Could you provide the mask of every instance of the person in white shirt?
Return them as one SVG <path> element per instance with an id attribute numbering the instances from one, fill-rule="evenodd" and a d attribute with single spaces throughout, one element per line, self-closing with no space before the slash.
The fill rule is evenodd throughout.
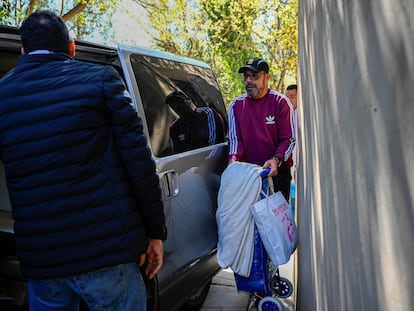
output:
<path id="1" fill-rule="evenodd" d="M 294 124 L 295 132 L 297 132 L 297 85 L 295 84 L 291 84 L 293 85 L 289 85 L 286 89 L 286 95 L 291 103 L 293 107 L 293 120 Z M 291 174 L 293 178 L 293 180 L 291 186 L 291 193 L 290 191 L 291 199 L 291 204 L 294 211 L 295 206 L 296 184 L 296 178 L 297 156 L 297 141 L 292 152 L 292 160 L 293 164 L 291 168 Z M 292 188 L 292 184 L 294 185 L 294 188 Z M 297 138 L 297 133 L 295 135 Z"/>
<path id="2" fill-rule="evenodd" d="M 297 129 L 297 85 L 295 84 L 291 84 L 293 85 L 289 85 L 286 90 L 286 95 L 292 104 L 294 111 L 294 127 L 296 131 Z M 296 160 L 297 162 L 296 155 L 296 143 L 293 151 L 292 154 L 293 163 L 293 167 L 296 167 Z"/>

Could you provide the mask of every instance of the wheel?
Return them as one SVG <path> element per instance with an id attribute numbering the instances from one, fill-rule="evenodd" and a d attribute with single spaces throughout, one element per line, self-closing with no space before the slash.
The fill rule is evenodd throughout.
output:
<path id="1" fill-rule="evenodd" d="M 258 311 L 282 311 L 283 309 L 283 308 L 279 301 L 272 297 L 268 296 L 260 300 L 258 307 Z"/>
<path id="2" fill-rule="evenodd" d="M 181 310 L 184 310 L 188 311 L 193 310 L 198 310 L 202 305 L 207 296 L 211 283 L 211 279 L 209 282 L 195 292 L 189 299 Z"/>
<path id="3" fill-rule="evenodd" d="M 293 292 L 293 285 L 288 279 L 281 277 L 277 278 L 273 278 L 271 282 L 271 286 L 274 292 L 278 297 L 283 298 L 287 298 L 291 296 Z"/>

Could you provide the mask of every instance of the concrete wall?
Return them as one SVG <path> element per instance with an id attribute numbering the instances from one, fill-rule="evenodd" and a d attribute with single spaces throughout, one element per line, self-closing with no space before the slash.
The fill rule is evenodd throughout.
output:
<path id="1" fill-rule="evenodd" d="M 299 154 L 297 210 L 300 239 L 298 253 L 298 287 L 297 306 L 300 311 L 373 310 L 414 310 L 414 77 L 414 0 L 302 0 L 299 5 Z"/>

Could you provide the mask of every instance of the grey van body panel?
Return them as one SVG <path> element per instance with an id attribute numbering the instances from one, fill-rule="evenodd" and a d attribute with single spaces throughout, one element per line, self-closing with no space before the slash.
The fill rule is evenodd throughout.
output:
<path id="1" fill-rule="evenodd" d="M 194 289 L 198 288 L 210 280 L 217 271 L 218 267 L 215 255 L 215 250 L 217 243 L 217 230 L 215 218 L 216 201 L 220 177 L 213 173 L 215 168 L 225 161 L 227 144 L 225 142 L 163 157 L 154 156 L 160 178 L 168 233 L 168 237 L 164 244 L 165 251 L 164 266 L 157 275 L 160 305 L 161 310 L 171 310 L 172 304 L 171 299 L 185 301 Z M 146 133 L 150 137 L 143 100 L 139 86 L 134 76 L 140 74 L 135 72 L 130 57 L 138 54 L 192 65 L 209 69 L 208 65 L 202 62 L 157 51 L 120 45 L 118 49 L 121 65 L 125 74 L 126 83 L 136 106 L 138 113 L 143 120 Z M 187 297 L 182 293 L 187 292 Z"/>
<path id="2" fill-rule="evenodd" d="M 142 119 L 146 135 L 159 173 L 167 225 L 168 237 L 164 244 L 165 252 L 164 265 L 149 288 L 155 290 L 147 295 L 153 300 L 150 304 L 155 306 L 154 310 L 177 310 L 193 295 L 201 288 L 210 282 L 213 277 L 219 270 L 216 257 L 217 231 L 215 216 L 217 194 L 220 182 L 220 176 L 227 163 L 227 142 L 222 142 L 178 153 L 158 154 L 151 144 L 151 133 L 156 135 L 165 133 L 155 133 L 153 129 L 150 130 L 142 94 L 136 78 L 137 74 L 131 61 L 131 56 L 138 55 L 158 59 L 164 59 L 177 64 L 193 66 L 209 73 L 209 82 L 202 82 L 203 76 L 199 76 L 192 82 L 197 86 L 201 83 L 214 85 L 218 92 L 213 97 L 221 116 L 226 119 L 224 104 L 213 74 L 207 64 L 199 61 L 171 54 L 144 48 L 123 45 L 113 48 L 81 41 L 77 41 L 76 59 L 115 66 L 123 77 L 139 115 Z M 0 26 L 0 77 L 15 65 L 20 48 L 19 37 L 14 29 Z M 3 165 L 0 161 L 0 232 L 13 233 L 13 223 L 4 174 Z M 19 286 L 19 291 L 14 293 L 15 304 L 24 304 L 25 286 Z M 16 266 L 17 261 L 9 256 L 3 257 L 0 248 L 0 265 L 4 267 L 12 262 Z M 0 285 L 11 277 L 2 275 L 0 266 Z M 22 284 L 21 274 L 15 279 Z M 169 121 L 174 115 L 168 111 L 170 117 Z M 198 87 L 192 88 L 197 91 Z"/>
<path id="3" fill-rule="evenodd" d="M 124 75 L 124 79 L 131 96 L 133 102 L 137 108 L 138 114 L 142 119 L 144 127 L 144 131 L 149 138 L 148 128 L 142 103 L 141 98 L 139 95 L 139 90 L 137 84 L 135 80 L 134 75 L 130 61 L 130 55 L 134 52 L 132 51 L 123 50 L 119 45 L 118 51 L 120 58 L 120 62 L 123 69 Z"/>
<path id="4" fill-rule="evenodd" d="M 177 62 L 186 63 L 197 66 L 201 67 L 210 68 L 210 66 L 204 62 L 189 58 L 181 56 L 166 52 L 150 49 L 144 47 L 136 46 L 130 46 L 122 44 L 118 44 L 118 51 L 123 51 L 131 53 L 136 53 L 142 55 L 152 56 L 152 57 L 168 59 Z"/>

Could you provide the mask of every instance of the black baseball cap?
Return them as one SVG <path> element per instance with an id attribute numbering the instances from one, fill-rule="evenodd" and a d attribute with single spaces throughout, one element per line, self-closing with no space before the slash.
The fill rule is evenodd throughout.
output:
<path id="1" fill-rule="evenodd" d="M 258 72 L 263 71 L 267 73 L 269 72 L 269 66 L 266 61 L 261 58 L 250 58 L 252 59 L 248 59 L 245 63 L 238 71 L 238 73 L 243 73 L 247 70 L 253 70 L 251 71 Z"/>

